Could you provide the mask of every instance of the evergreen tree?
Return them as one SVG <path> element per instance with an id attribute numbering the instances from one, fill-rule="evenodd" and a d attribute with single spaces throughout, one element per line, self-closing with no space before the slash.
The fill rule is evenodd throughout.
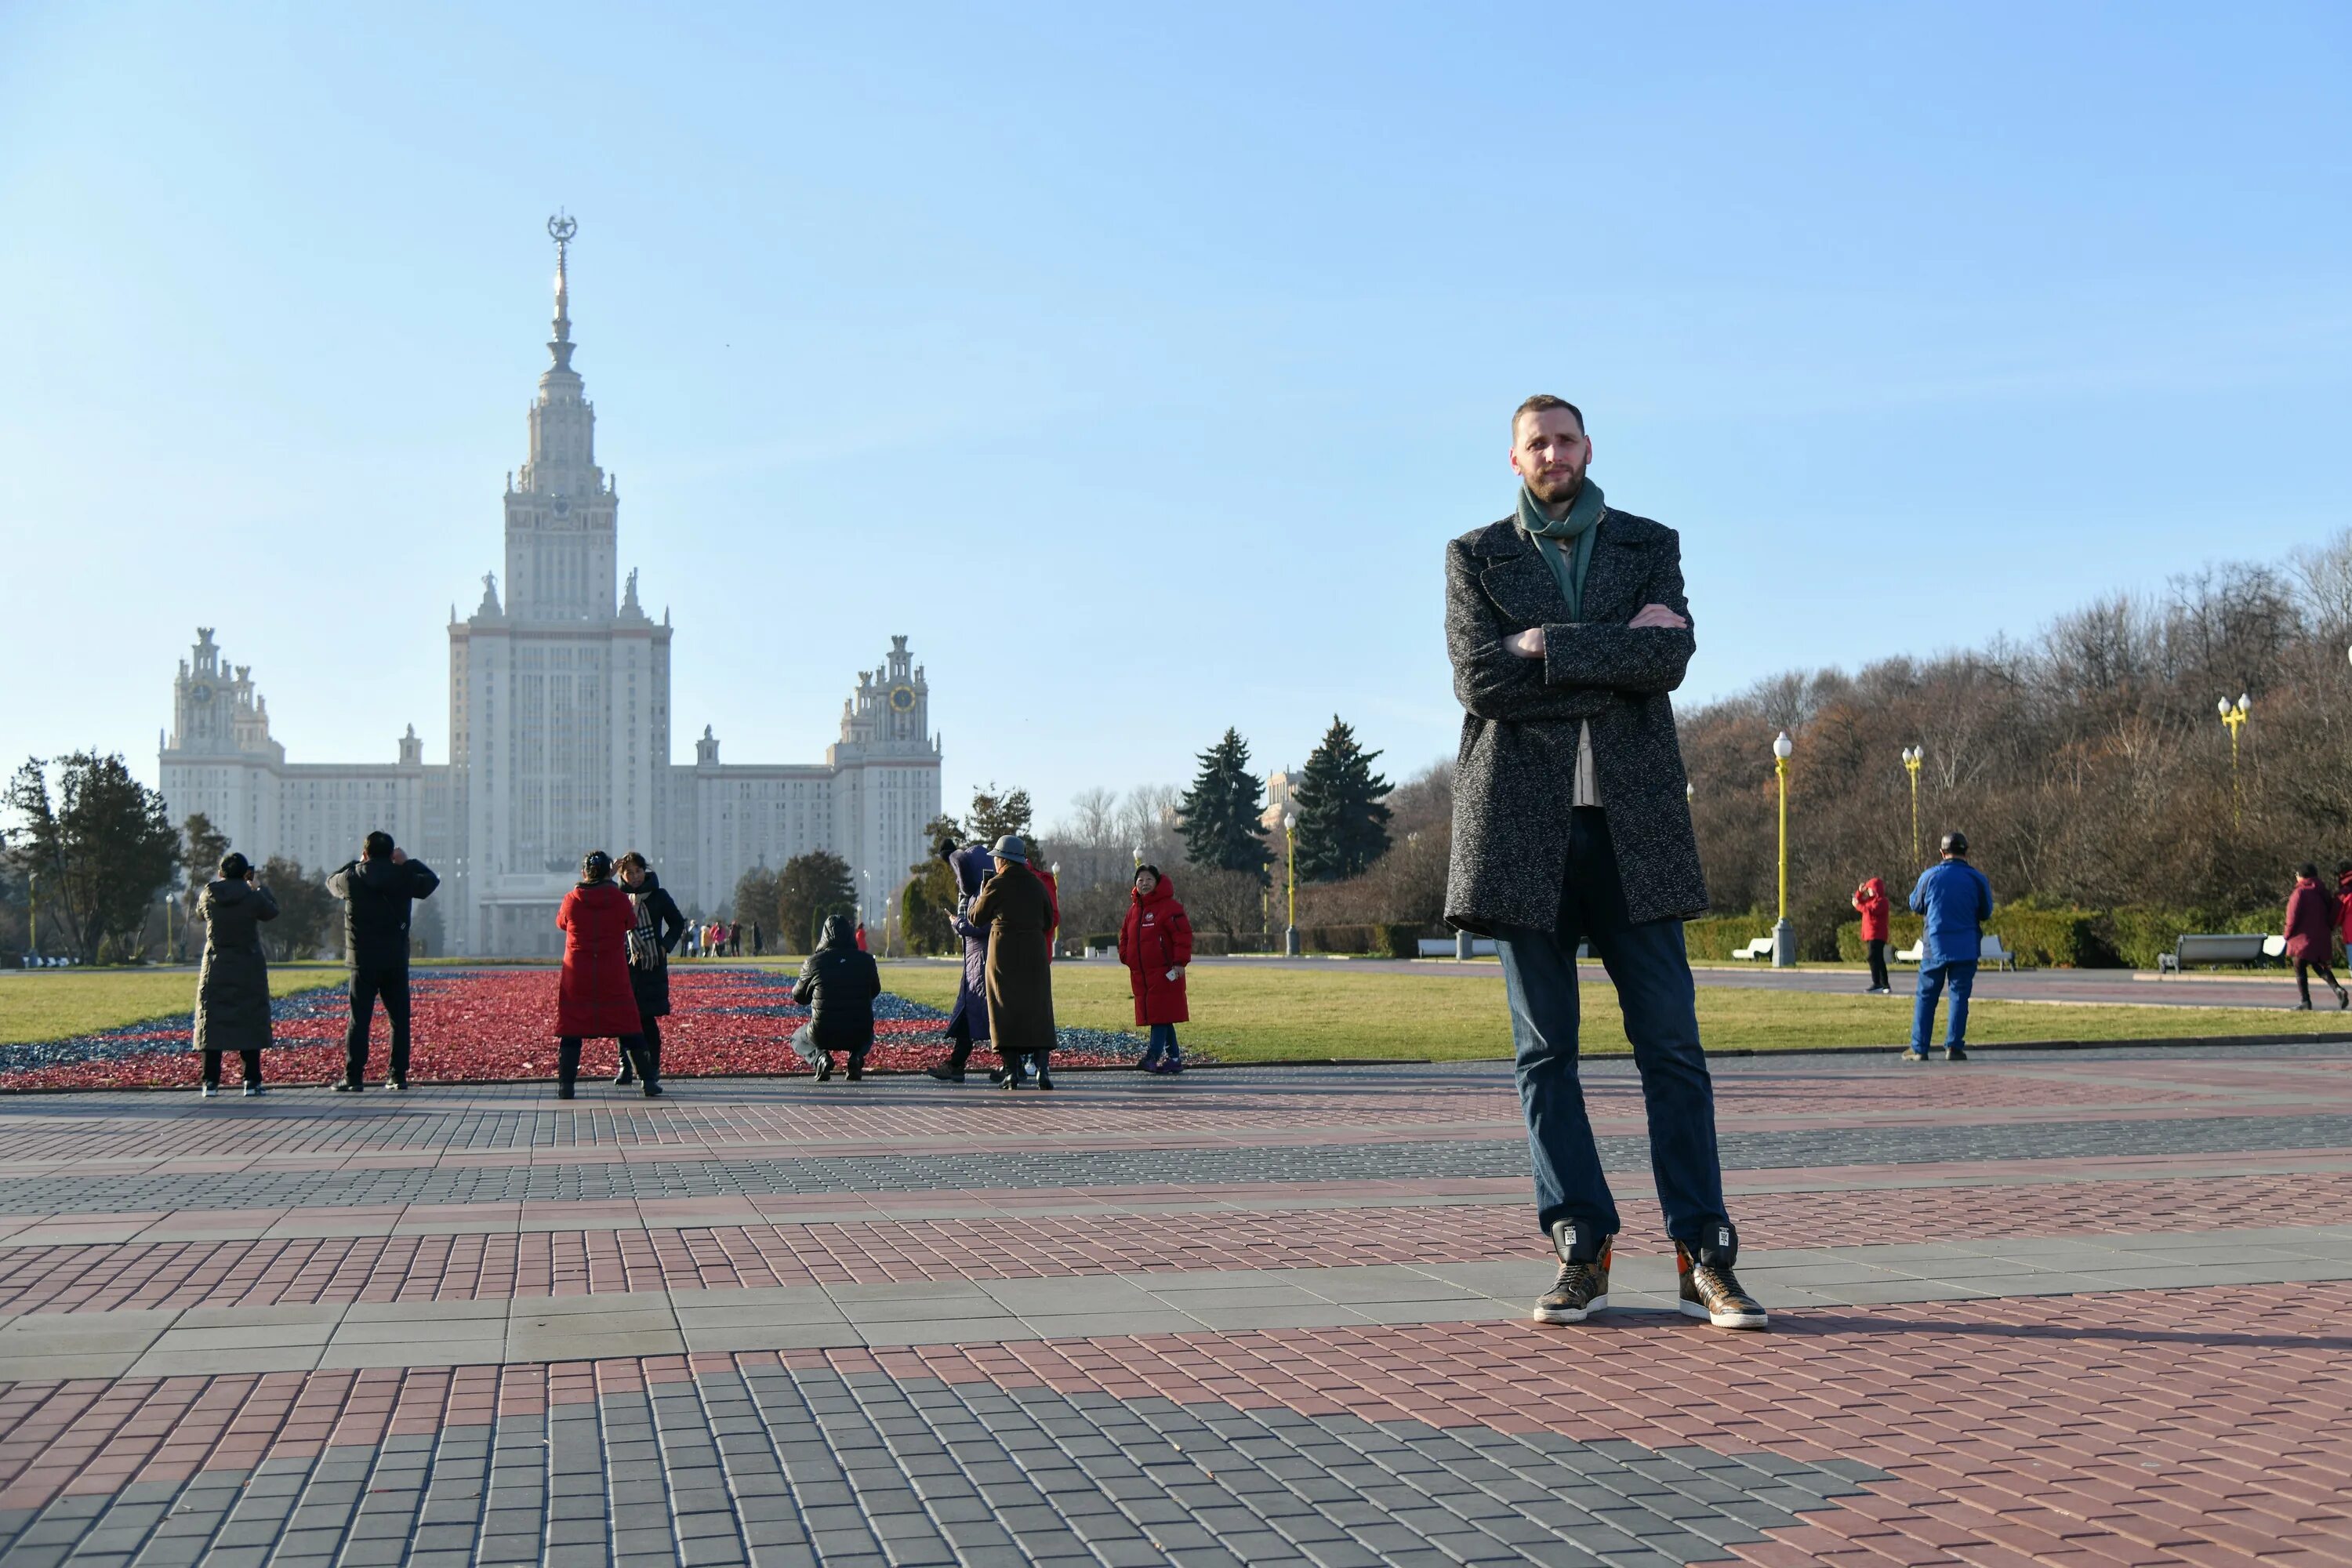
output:
<path id="1" fill-rule="evenodd" d="M 793 857 L 777 875 L 775 931 L 780 951 L 813 952 L 824 919 L 828 914 L 852 911 L 857 900 L 847 862 L 828 851 L 817 850 Z"/>
<path id="2" fill-rule="evenodd" d="M 1383 802 L 1392 786 L 1370 766 L 1381 752 L 1362 751 L 1350 728 L 1335 715 L 1333 725 L 1307 760 L 1294 790 L 1298 873 L 1303 881 L 1339 880 L 1361 874 L 1388 849 L 1390 839 L 1386 826 L 1391 813 Z"/>
<path id="3" fill-rule="evenodd" d="M 969 841 L 990 847 L 1005 836 L 1030 837 L 1033 810 L 1027 790 L 1018 787 L 1000 794 L 992 781 L 985 788 L 975 792 L 966 821 Z"/>
<path id="4" fill-rule="evenodd" d="M 137 782 L 120 755 L 78 752 L 58 761 L 58 787 L 53 795 L 46 761 L 30 758 L 11 780 L 0 803 L 16 816 L 19 826 L 10 841 L 21 870 L 39 877 L 39 912 L 58 922 L 74 952 L 86 963 L 99 962 L 102 946 L 120 959 L 133 956 L 155 895 L 174 882 L 181 856 L 181 836 L 169 823 L 163 796 Z"/>
<path id="5" fill-rule="evenodd" d="M 1181 830 L 1192 865 L 1248 874 L 1263 884 L 1268 880 L 1271 856 L 1262 822 L 1263 784 L 1249 769 L 1249 749 L 1235 729 L 1229 728 L 1221 741 L 1200 755 L 1201 772 L 1179 805 Z"/>

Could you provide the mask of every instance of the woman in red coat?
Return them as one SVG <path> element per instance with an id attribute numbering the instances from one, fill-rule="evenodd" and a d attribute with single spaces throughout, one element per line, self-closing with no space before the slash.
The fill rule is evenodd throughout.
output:
<path id="1" fill-rule="evenodd" d="M 1891 905 L 1882 879 L 1874 877 L 1867 880 L 1853 896 L 1853 907 L 1861 914 L 1861 936 L 1870 965 L 1871 983 L 1865 994 L 1891 994 L 1885 960 L 1891 933 Z"/>
<path id="2" fill-rule="evenodd" d="M 1136 1023 L 1150 1027 L 1150 1044 L 1139 1066 L 1142 1071 L 1171 1075 L 1181 1072 L 1181 1058 L 1174 1025 L 1189 1021 L 1184 973 L 1192 956 L 1193 939 L 1188 915 L 1174 897 L 1172 886 L 1153 866 L 1144 865 L 1137 868 L 1129 908 L 1118 936 L 1118 953 L 1129 971 Z"/>
<path id="3" fill-rule="evenodd" d="M 2352 995 L 2335 979 L 2330 963 L 2339 915 L 2335 895 L 2319 885 L 2316 863 L 2306 862 L 2298 868 L 2297 881 L 2286 906 L 2284 931 L 2287 955 L 2293 960 L 2299 995 L 2298 1010 L 2310 1010 L 2309 973 L 2315 971 L 2336 994 L 2339 1009 L 2352 1007 Z"/>
<path id="4" fill-rule="evenodd" d="M 614 861 L 603 851 L 594 851 L 583 858 L 580 883 L 563 899 L 555 921 L 565 933 L 565 948 L 560 979 L 556 1032 L 559 1037 L 558 1099 L 573 1099 L 583 1037 L 615 1037 L 624 1052 L 637 1060 L 645 1044 L 627 957 L 627 940 L 637 921 L 632 900 L 614 880 Z M 649 1063 L 639 1061 L 637 1070 L 646 1098 L 662 1093 Z"/>

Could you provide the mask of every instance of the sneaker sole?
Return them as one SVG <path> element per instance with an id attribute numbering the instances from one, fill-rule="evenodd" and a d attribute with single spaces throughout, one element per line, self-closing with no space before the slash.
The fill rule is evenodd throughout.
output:
<path id="1" fill-rule="evenodd" d="M 1681 1311 L 1687 1316 L 1707 1320 L 1713 1326 L 1728 1329 L 1762 1329 L 1769 1326 L 1769 1314 L 1761 1310 L 1754 1312 L 1714 1312 L 1702 1302 L 1685 1300 L 1679 1303 Z"/>
<path id="2" fill-rule="evenodd" d="M 1539 1306 L 1534 1309 L 1531 1315 L 1534 1321 L 1554 1324 L 1565 1324 L 1582 1321 L 1592 1313 L 1606 1309 L 1610 1301 L 1606 1294 L 1592 1299 L 1583 1309 L 1549 1309 Z"/>

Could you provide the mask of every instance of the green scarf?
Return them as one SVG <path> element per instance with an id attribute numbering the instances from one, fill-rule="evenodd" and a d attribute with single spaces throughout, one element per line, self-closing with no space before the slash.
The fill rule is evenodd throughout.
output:
<path id="1" fill-rule="evenodd" d="M 1596 534 L 1595 526 L 1605 509 L 1602 489 L 1588 478 L 1580 486 L 1565 518 L 1552 521 L 1522 484 L 1517 509 L 1517 524 L 1534 538 L 1539 553 L 1551 572 L 1569 607 L 1570 621 L 1581 620 L 1580 596 Z"/>

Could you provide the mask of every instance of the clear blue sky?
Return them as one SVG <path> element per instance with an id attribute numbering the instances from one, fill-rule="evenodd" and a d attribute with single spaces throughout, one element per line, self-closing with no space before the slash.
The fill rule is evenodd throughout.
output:
<path id="1" fill-rule="evenodd" d="M 1737 691 L 1762 673 L 2024 634 L 2079 600 L 2227 555 L 2273 556 L 2342 528 L 2352 379 L 2352 12 L 2340 5 L 792 7 L 128 5 L 0 5 L 0 534 L 13 600 L 0 762 L 84 745 L 126 751 L 151 779 L 174 662 L 202 622 L 255 671 L 296 761 L 389 760 L 407 721 L 446 756 L 446 618 L 499 562 L 500 493 L 545 350 L 551 209 L 579 216 L 573 311 L 604 460 L 622 488 L 622 555 L 677 620 L 677 745 L 714 723 L 731 761 L 814 760 L 855 672 L 907 633 L 932 678 L 951 804 L 989 778 L 1028 785 L 1050 815 L 1079 787 L 1178 780 L 1229 722 L 1269 765 L 1301 759 L 1336 710 L 1402 773 L 1452 750 L 1458 728 L 1439 630 L 1441 542 L 1507 510 L 1507 412 L 1538 389 L 1585 405 L 1610 499 L 1681 530 L 1700 647 L 1685 701 Z"/>

